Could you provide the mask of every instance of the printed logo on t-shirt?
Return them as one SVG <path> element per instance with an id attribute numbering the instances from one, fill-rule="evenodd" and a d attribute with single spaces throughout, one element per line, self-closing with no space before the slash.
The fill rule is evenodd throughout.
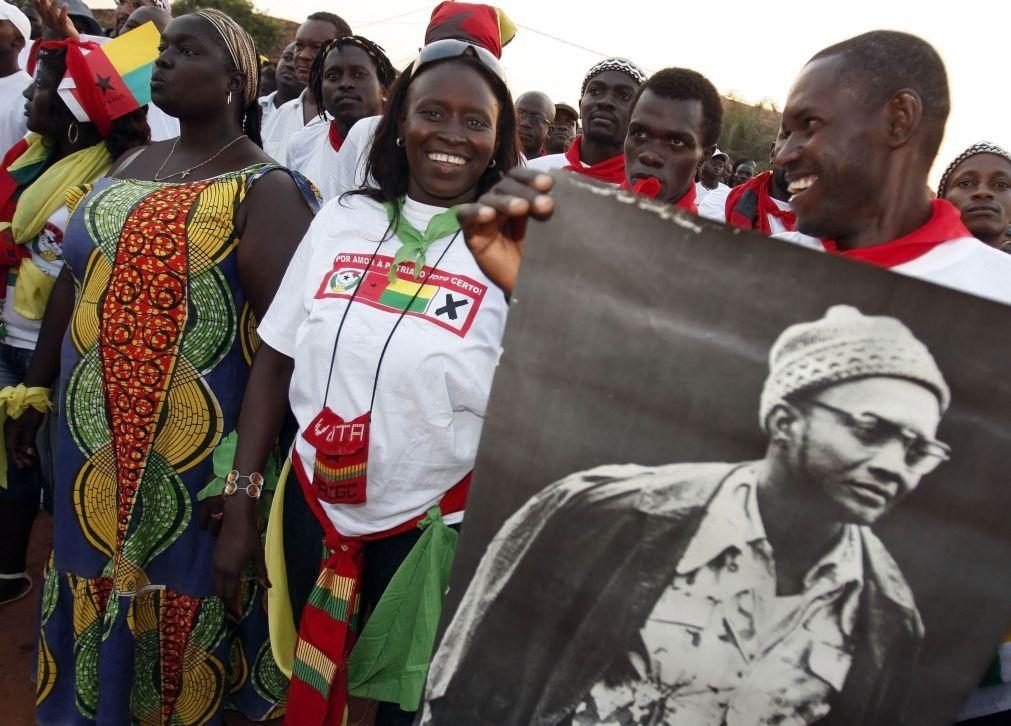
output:
<path id="1" fill-rule="evenodd" d="M 485 296 L 486 286 L 468 277 L 426 267 L 415 281 L 412 264 L 398 265 L 397 280 L 390 282 L 388 274 L 394 258 L 387 256 L 377 256 L 369 268 L 370 255 L 343 253 L 336 257 L 332 269 L 325 275 L 315 296 L 316 299 L 336 298 L 350 299 L 356 287 L 360 287 L 354 301 L 365 303 L 384 311 L 399 313 L 406 310 L 409 315 L 423 318 L 462 337 L 466 336 Z"/>
<path id="2" fill-rule="evenodd" d="M 43 259 L 49 262 L 52 262 L 62 258 L 62 250 L 63 232 L 57 227 L 47 222 L 38 236 L 32 243 L 35 252 Z"/>

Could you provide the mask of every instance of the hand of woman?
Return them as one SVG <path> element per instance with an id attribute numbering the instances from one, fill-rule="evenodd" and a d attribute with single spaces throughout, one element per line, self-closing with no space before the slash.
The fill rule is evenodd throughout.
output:
<path id="1" fill-rule="evenodd" d="M 198 509 L 198 519 L 200 530 L 209 531 L 212 536 L 217 537 L 220 532 L 223 519 L 224 505 L 224 497 L 220 495 L 211 497 L 200 502 Z"/>
<path id="2" fill-rule="evenodd" d="M 554 210 L 554 201 L 548 194 L 553 184 L 551 177 L 539 171 L 525 168 L 516 168 L 475 203 L 461 206 L 458 215 L 465 241 L 483 272 L 508 295 L 512 294 L 520 264 L 528 219 L 547 220 Z"/>
<path id="3" fill-rule="evenodd" d="M 19 418 L 8 420 L 5 426 L 5 436 L 7 451 L 11 461 L 20 469 L 26 469 L 31 467 L 39 456 L 36 447 L 36 437 L 45 415 L 34 408 L 28 408 Z"/>
<path id="4" fill-rule="evenodd" d="M 69 9 L 68 5 L 60 3 L 59 0 L 32 0 L 44 26 L 58 39 L 67 39 L 80 40 L 80 35 L 68 15 Z"/>
<path id="5" fill-rule="evenodd" d="M 248 563 L 252 563 L 254 579 L 264 587 L 269 588 L 263 548 L 256 525 L 254 509 L 251 505 L 255 503 L 251 499 L 247 502 L 241 502 L 242 508 L 229 506 L 231 502 L 227 503 L 217 539 L 213 557 L 213 576 L 215 593 L 236 616 L 241 613 L 242 574 Z"/>

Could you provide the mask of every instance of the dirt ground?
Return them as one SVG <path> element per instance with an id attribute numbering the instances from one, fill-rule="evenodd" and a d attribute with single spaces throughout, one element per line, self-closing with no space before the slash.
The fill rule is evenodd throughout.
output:
<path id="1" fill-rule="evenodd" d="M 38 605 L 42 570 L 52 546 L 52 517 L 43 513 L 37 518 L 33 531 L 28 554 L 28 570 L 35 584 L 31 593 L 17 602 L 0 607 L 0 707 L 2 714 L 0 721 L 4 726 L 31 726 L 34 722 L 34 644 L 37 627 Z M 230 711 L 225 716 L 226 726 L 242 726 L 253 723 Z"/>
<path id="2" fill-rule="evenodd" d="M 37 624 L 39 596 L 42 570 L 52 545 L 52 518 L 46 514 L 40 514 L 36 522 L 31 539 L 28 557 L 28 570 L 34 581 L 34 587 L 29 595 L 16 602 L 0 607 L 0 706 L 3 710 L 2 722 L 14 726 L 34 724 L 34 686 L 33 682 L 34 662 L 34 642 Z"/>

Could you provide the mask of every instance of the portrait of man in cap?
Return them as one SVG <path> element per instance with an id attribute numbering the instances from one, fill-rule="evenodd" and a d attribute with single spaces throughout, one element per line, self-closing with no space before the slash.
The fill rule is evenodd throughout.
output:
<path id="1" fill-rule="evenodd" d="M 852 306 L 836 305 L 817 320 L 790 325 L 772 345 L 757 418 L 767 438 L 764 459 L 741 463 L 678 463 L 661 466 L 609 465 L 571 475 L 544 488 L 506 521 L 490 543 L 433 660 L 429 678 L 426 718 L 432 723 L 521 724 L 671 724 L 675 726 L 740 726 L 750 724 L 894 724 L 902 721 L 924 632 L 910 586 L 872 528 L 952 454 L 935 436 L 950 401 L 950 390 L 930 351 L 900 320 L 864 314 Z"/>

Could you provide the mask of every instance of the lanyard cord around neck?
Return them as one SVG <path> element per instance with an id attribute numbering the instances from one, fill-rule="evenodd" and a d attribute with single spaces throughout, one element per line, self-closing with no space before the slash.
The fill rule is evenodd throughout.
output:
<path id="1" fill-rule="evenodd" d="M 372 411 L 377 390 L 378 378 L 382 363 L 393 335 L 417 298 L 430 276 L 438 267 L 444 257 L 459 235 L 461 230 L 457 231 L 439 256 L 436 262 L 425 274 L 423 278 L 417 285 L 416 291 L 400 313 L 382 348 L 377 365 L 368 412 Z M 377 245 L 365 269 L 362 273 L 343 312 L 334 341 L 323 403 L 323 408 L 327 406 L 339 342 L 344 323 L 361 286 L 371 268 L 382 245 L 386 240 L 392 228 L 392 222 Z"/>

